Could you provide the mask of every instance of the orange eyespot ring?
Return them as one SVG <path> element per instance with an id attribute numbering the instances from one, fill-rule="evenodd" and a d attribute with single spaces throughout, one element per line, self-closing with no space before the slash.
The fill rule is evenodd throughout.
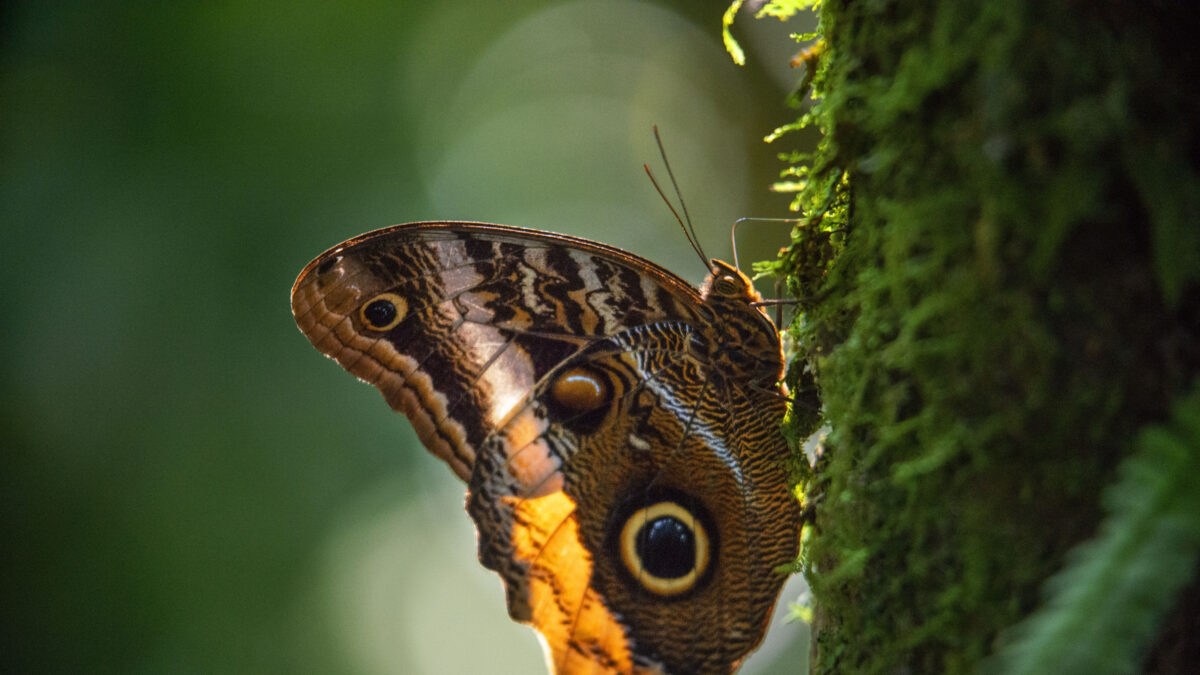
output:
<path id="1" fill-rule="evenodd" d="M 407 302 L 401 297 L 393 293 L 384 293 L 376 296 L 361 306 L 359 314 L 361 321 L 366 328 L 376 331 L 387 331 L 394 327 L 404 319 L 407 313 Z"/>
<path id="2" fill-rule="evenodd" d="M 576 367 L 568 370 L 558 377 L 551 387 L 551 395 L 559 405 L 576 412 L 585 412 L 594 410 L 605 404 L 609 397 L 609 383 L 602 375 L 588 368 Z"/>
<path id="3" fill-rule="evenodd" d="M 660 596 L 675 596 L 691 590 L 703 576 L 710 563 L 710 538 L 704 525 L 693 513 L 674 501 L 660 501 L 634 511 L 626 520 L 621 531 L 618 544 L 622 561 L 631 575 L 645 590 Z"/>

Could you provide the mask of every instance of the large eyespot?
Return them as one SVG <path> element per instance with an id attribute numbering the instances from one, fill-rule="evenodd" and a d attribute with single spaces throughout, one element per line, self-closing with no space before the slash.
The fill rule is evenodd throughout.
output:
<path id="1" fill-rule="evenodd" d="M 692 590 L 708 571 L 712 552 L 708 530 L 701 517 L 673 500 L 664 499 L 635 510 L 625 521 L 621 529 L 618 544 L 621 559 L 626 569 L 642 588 L 659 596 L 676 596 Z"/>
<path id="2" fill-rule="evenodd" d="M 595 432 L 606 418 L 610 408 L 609 404 L 613 395 L 611 382 L 605 373 L 586 366 L 576 366 L 565 369 L 550 386 L 549 395 L 544 400 L 550 417 L 571 431 L 578 434 L 589 434 Z"/>
<path id="3" fill-rule="evenodd" d="M 360 308 L 360 317 L 365 327 L 375 331 L 386 331 L 396 326 L 405 316 L 407 312 L 407 302 L 399 296 L 393 293 L 384 293 L 374 297 Z"/>

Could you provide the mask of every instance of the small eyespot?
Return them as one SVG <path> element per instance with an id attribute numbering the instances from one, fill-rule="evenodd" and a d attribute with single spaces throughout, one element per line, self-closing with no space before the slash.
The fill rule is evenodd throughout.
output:
<path id="1" fill-rule="evenodd" d="M 579 412 L 585 412 L 593 410 L 604 404 L 608 398 L 608 384 L 603 376 L 587 368 L 575 367 L 564 372 L 554 383 L 551 388 L 551 394 L 558 403 L 564 407 Z"/>
<path id="2" fill-rule="evenodd" d="M 643 589 L 660 596 L 675 596 L 692 590 L 708 569 L 710 562 L 710 538 L 701 518 L 674 501 L 663 500 L 638 509 L 627 518 L 622 528 L 618 544 L 622 561 L 627 570 Z"/>
<path id="3" fill-rule="evenodd" d="M 393 293 L 384 293 L 374 297 L 360 308 L 360 317 L 365 327 L 375 331 L 387 331 L 394 327 L 403 320 L 407 312 L 407 302 L 399 296 Z"/>
<path id="4" fill-rule="evenodd" d="M 739 285 L 736 279 L 729 275 L 725 275 L 716 280 L 714 286 L 716 291 L 722 295 L 730 295 L 734 294 L 738 291 Z"/>
<path id="5" fill-rule="evenodd" d="M 609 411 L 609 403 L 613 396 L 612 383 L 605 374 L 592 368 L 584 366 L 576 366 L 565 369 L 551 385 L 544 402 L 551 417 L 571 431 L 578 434 L 592 434 L 604 423 Z"/>

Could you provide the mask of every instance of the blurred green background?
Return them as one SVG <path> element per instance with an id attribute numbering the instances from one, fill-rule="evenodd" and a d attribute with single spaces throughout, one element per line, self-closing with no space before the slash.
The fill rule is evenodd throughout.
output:
<path id="1" fill-rule="evenodd" d="M 388 224 L 425 219 L 477 219 L 583 235 L 630 249 L 697 281 L 704 272 L 640 168 L 658 162 L 650 125 L 658 124 L 708 254 L 727 257 L 730 224 L 740 215 L 783 216 L 787 198 L 766 192 L 779 164 L 761 136 L 795 116 L 781 104 L 801 73 L 788 70 L 789 33 L 811 27 L 742 16 L 735 28 L 751 58 L 744 69 L 734 66 L 720 45 L 721 2 L 599 0 L 485 3 L 8 2 L 3 5 L 0 101 L 3 315 L 3 471 L 5 672 L 116 672 L 539 673 L 542 655 L 531 630 L 507 621 L 499 580 L 478 565 L 461 485 L 417 444 L 406 421 L 307 343 L 292 323 L 287 294 L 305 262 L 344 238 Z M 764 653 L 752 672 L 794 672 L 807 648 L 805 628 L 792 624 L 774 629 L 786 668 Z M 784 244 L 785 232 L 761 226 L 738 239 L 743 265 Z"/>

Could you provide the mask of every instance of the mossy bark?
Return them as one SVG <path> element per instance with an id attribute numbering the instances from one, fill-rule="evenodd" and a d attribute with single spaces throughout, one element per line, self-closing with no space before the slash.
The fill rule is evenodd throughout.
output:
<path id="1" fill-rule="evenodd" d="M 951 673 L 1008 668 L 995 657 L 1016 639 L 1012 627 L 1046 607 L 1047 580 L 1072 564 L 1071 549 L 1112 529 L 1113 507 L 1102 500 L 1149 428 L 1177 417 L 1181 475 L 1199 468 L 1195 408 L 1181 409 L 1200 372 L 1200 53 L 1192 46 L 1200 33 L 1200 14 L 1186 2 L 942 1 L 916 3 L 840 0 L 822 6 L 823 51 L 816 112 L 826 137 L 809 170 L 808 219 L 785 263 L 804 313 L 796 334 L 807 373 L 795 368 L 793 380 L 809 380 L 818 390 L 830 431 L 806 492 L 814 518 L 804 552 L 815 599 L 813 673 Z M 1194 547 L 1200 536 L 1190 529 L 1176 548 L 1191 565 L 1167 592 L 1171 601 L 1140 627 L 1148 636 L 1123 656 L 1136 669 L 1164 672 L 1200 661 Z M 1194 477 L 1170 475 L 1177 502 L 1200 488 Z"/>

